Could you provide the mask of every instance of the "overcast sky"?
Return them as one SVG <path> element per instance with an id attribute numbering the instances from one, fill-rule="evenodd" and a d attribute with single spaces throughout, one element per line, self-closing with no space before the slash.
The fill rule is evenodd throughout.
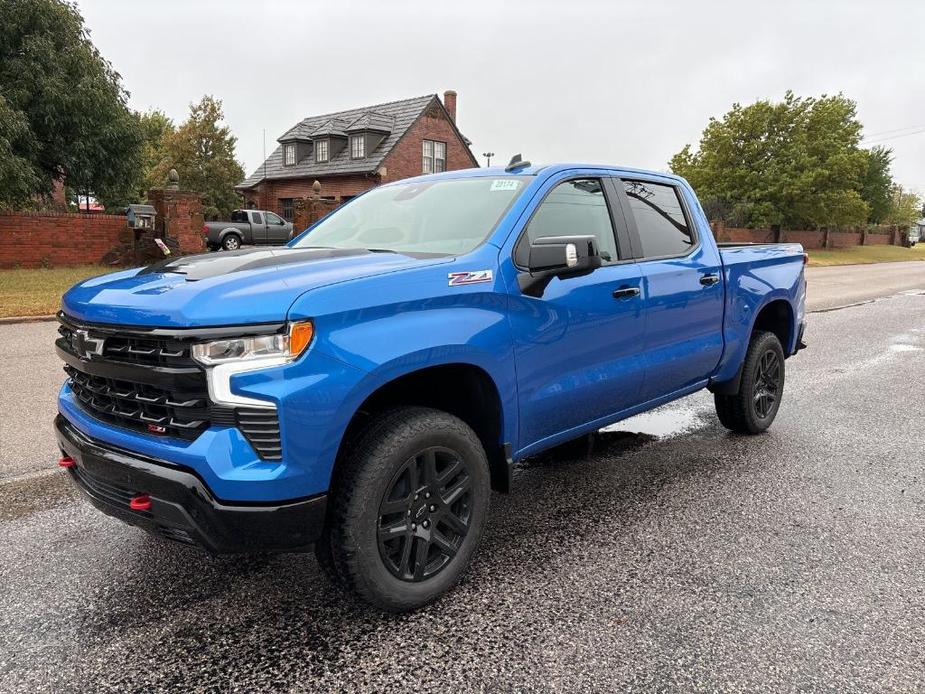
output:
<path id="1" fill-rule="evenodd" d="M 482 152 L 494 151 L 502 162 L 518 151 L 533 162 L 592 161 L 666 170 L 668 159 L 686 143 L 696 142 L 710 116 L 721 116 L 733 102 L 749 103 L 760 98 L 780 99 L 788 87 L 800 95 L 842 92 L 856 101 L 866 136 L 895 149 L 894 176 L 903 184 L 925 194 L 925 133 L 906 135 L 915 129 L 925 130 L 925 1 L 734 2 L 595 2 L 590 0 L 455 2 L 385 0 L 371 1 L 278 2 L 271 0 L 77 0 L 96 44 L 122 75 L 134 109 L 160 108 L 177 121 L 185 117 L 189 104 L 208 92 L 223 100 L 227 122 L 238 137 L 238 156 L 249 175 L 262 161 L 264 128 L 269 152 L 282 133 L 305 116 L 453 89 L 458 92 L 458 124 L 483 164 Z"/>

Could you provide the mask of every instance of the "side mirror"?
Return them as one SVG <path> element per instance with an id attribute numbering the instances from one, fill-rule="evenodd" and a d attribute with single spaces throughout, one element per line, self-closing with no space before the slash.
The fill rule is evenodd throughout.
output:
<path id="1" fill-rule="evenodd" d="M 580 276 L 588 274 L 601 266 L 603 261 L 595 236 L 587 236 L 562 236 L 537 238 L 531 244 L 529 250 L 528 273 L 522 273 L 518 278 L 519 286 L 524 294 L 537 297 L 541 296 L 551 280 L 555 277 L 562 279 Z"/>

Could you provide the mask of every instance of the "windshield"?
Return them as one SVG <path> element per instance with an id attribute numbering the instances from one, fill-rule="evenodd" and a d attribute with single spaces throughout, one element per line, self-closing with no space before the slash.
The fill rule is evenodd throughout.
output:
<path id="1" fill-rule="evenodd" d="M 459 255 L 473 250 L 485 240 L 527 182 L 527 176 L 512 176 L 437 180 L 393 185 L 372 190 L 339 209 L 318 223 L 310 232 L 294 243 L 294 247 L 361 248 L 411 254 L 440 255 Z"/>

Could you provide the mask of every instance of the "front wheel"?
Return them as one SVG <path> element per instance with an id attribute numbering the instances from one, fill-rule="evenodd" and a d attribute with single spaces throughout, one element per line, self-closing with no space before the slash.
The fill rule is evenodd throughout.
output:
<path id="1" fill-rule="evenodd" d="M 480 539 L 487 516 L 490 491 L 488 462 L 482 444 L 472 429 L 461 420 L 445 412 L 419 407 L 402 407 L 376 418 L 352 444 L 336 475 L 333 486 L 328 527 L 315 549 L 328 575 L 376 607 L 394 613 L 418 608 L 436 599 L 460 579 Z"/>
<path id="2" fill-rule="evenodd" d="M 723 426 L 738 433 L 755 434 L 765 431 L 774 420 L 780 406 L 784 386 L 785 368 L 784 351 L 775 333 L 756 331 L 750 341 L 742 371 L 738 392 L 730 395 L 713 394 L 718 417 Z"/>

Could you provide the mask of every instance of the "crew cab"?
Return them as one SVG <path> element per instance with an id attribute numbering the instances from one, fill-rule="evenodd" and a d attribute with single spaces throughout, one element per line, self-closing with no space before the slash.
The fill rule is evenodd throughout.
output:
<path id="1" fill-rule="evenodd" d="M 202 228 L 208 250 L 238 250 L 243 245 L 284 245 L 291 239 L 294 226 L 272 211 L 248 209 L 246 210 L 233 210 L 230 222 L 206 222 Z"/>
<path id="2" fill-rule="evenodd" d="M 734 432 L 757 435 L 773 423 L 783 396 L 785 361 L 803 347 L 805 254 L 798 244 L 717 246 L 694 192 L 682 178 L 647 171 L 580 164 L 538 166 L 514 160 L 508 167 L 446 172 L 380 186 L 352 200 L 282 247 L 182 257 L 83 281 L 63 296 L 57 351 L 66 364 L 56 423 L 62 466 L 98 509 L 158 535 L 221 553 L 314 550 L 327 575 L 381 609 L 400 612 L 426 604 L 454 585 L 471 559 L 486 523 L 491 489 L 506 492 L 517 485 L 511 469 L 518 460 L 705 388 L 713 392 L 719 421 Z"/>

